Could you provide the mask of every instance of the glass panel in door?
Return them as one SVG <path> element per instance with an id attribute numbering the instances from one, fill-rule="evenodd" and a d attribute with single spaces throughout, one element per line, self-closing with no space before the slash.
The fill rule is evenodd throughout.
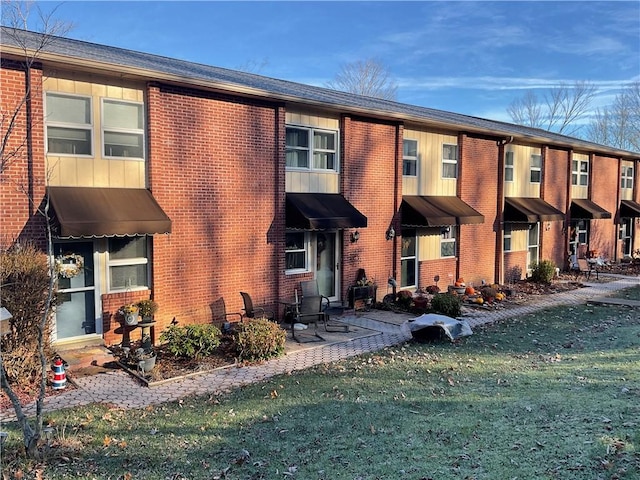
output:
<path id="1" fill-rule="evenodd" d="M 529 271 L 533 263 L 539 261 L 539 224 L 537 223 L 535 224 L 529 224 L 528 241 L 527 270 Z"/>
<path id="2" fill-rule="evenodd" d="M 64 258 L 69 259 L 69 255 L 74 254 L 82 258 L 84 264 L 82 270 L 76 275 L 62 273 L 58 275 L 58 296 L 56 309 L 54 335 L 57 341 L 73 338 L 96 333 L 97 317 L 96 319 L 93 247 L 93 242 L 69 242 L 54 244 L 54 255 L 56 259 Z"/>
<path id="3" fill-rule="evenodd" d="M 338 279 L 337 270 L 337 262 L 338 256 L 337 247 L 336 232 L 322 232 L 316 234 L 316 277 L 318 284 L 320 294 L 325 296 L 332 300 L 336 300 L 339 289 L 337 283 Z"/>

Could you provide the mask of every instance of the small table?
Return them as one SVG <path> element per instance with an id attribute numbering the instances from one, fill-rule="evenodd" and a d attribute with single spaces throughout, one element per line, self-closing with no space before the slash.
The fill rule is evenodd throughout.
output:
<path id="1" fill-rule="evenodd" d="M 147 350 L 151 349 L 152 345 L 153 345 L 151 333 L 151 328 L 157 323 L 153 320 L 149 321 L 139 322 L 137 326 L 141 328 L 141 347 Z"/>
<path id="2" fill-rule="evenodd" d="M 287 314 L 291 314 L 295 315 L 300 304 L 299 299 L 293 299 L 289 300 L 279 300 L 276 302 L 284 307 L 283 317 L 280 322 L 283 323 L 287 318 Z"/>

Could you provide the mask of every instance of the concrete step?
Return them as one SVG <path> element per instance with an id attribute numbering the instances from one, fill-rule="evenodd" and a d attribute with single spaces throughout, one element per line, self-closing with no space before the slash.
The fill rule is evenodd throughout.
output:
<path id="1" fill-rule="evenodd" d="M 64 349 L 57 349 L 56 352 L 68 366 L 67 365 L 67 370 L 73 371 L 93 366 L 101 367 L 115 360 L 111 352 L 105 347 L 101 345 L 93 345 L 89 346 Z"/>

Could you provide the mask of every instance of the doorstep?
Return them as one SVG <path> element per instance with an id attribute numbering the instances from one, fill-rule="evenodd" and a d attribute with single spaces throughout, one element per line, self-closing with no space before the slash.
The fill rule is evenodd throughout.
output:
<path id="1" fill-rule="evenodd" d="M 92 366 L 102 367 L 106 364 L 114 361 L 113 354 L 103 344 L 99 345 L 87 345 L 81 346 L 77 345 L 54 346 L 57 355 L 65 362 L 67 370 L 73 371 Z"/>

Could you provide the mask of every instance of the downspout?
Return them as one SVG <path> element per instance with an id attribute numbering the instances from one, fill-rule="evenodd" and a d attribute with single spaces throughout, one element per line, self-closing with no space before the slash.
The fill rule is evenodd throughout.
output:
<path id="1" fill-rule="evenodd" d="M 392 224 L 396 230 L 396 234 L 392 239 L 392 278 L 397 281 L 397 263 L 398 245 L 397 240 L 398 234 L 401 234 L 401 225 L 397 225 L 398 213 L 398 205 L 399 179 L 398 171 L 401 166 L 401 154 L 402 150 L 400 146 L 403 140 L 403 124 L 397 124 L 396 127 L 395 157 L 394 174 L 394 187 L 393 210 L 393 217 Z M 419 261 L 418 263 L 418 275 L 419 273 Z"/>
<path id="2" fill-rule="evenodd" d="M 28 198 L 35 200 L 34 193 L 34 171 L 32 127 L 32 109 L 31 84 L 32 80 L 31 71 L 31 62 L 25 62 L 25 93 L 26 135 L 27 159 L 28 179 Z M 29 202 L 30 208 L 29 216 L 35 215 L 36 201 Z"/>
<path id="3" fill-rule="evenodd" d="M 567 186 L 565 208 L 564 235 L 563 244 L 566 261 L 565 267 L 570 270 L 572 266 L 570 260 L 570 250 L 569 246 L 571 231 L 571 214 L 570 207 L 572 200 L 572 161 L 573 149 L 569 149 L 567 153 L 567 177 L 568 181 L 566 182 Z"/>
<path id="4" fill-rule="evenodd" d="M 620 207 L 621 201 L 621 183 L 622 161 L 622 157 L 618 157 L 618 182 L 617 180 L 618 187 L 616 190 L 616 203 L 617 209 L 614 218 L 614 250 L 613 255 L 616 262 L 619 260 L 620 245 L 618 232 L 621 227 Z M 635 163 L 634 165 L 634 178 L 632 199 L 635 199 L 637 173 Z M 635 219 L 633 222 L 633 230 L 635 230 Z"/>
<path id="5" fill-rule="evenodd" d="M 504 284 L 504 262 L 503 239 L 504 221 L 503 217 L 504 203 L 504 158 L 505 144 L 500 141 L 497 142 L 498 150 L 498 165 L 497 186 L 498 188 L 496 198 L 497 202 L 496 209 L 497 214 L 495 228 L 496 233 L 495 240 L 495 249 L 496 253 L 495 260 L 495 271 L 496 281 L 500 284 Z"/>

